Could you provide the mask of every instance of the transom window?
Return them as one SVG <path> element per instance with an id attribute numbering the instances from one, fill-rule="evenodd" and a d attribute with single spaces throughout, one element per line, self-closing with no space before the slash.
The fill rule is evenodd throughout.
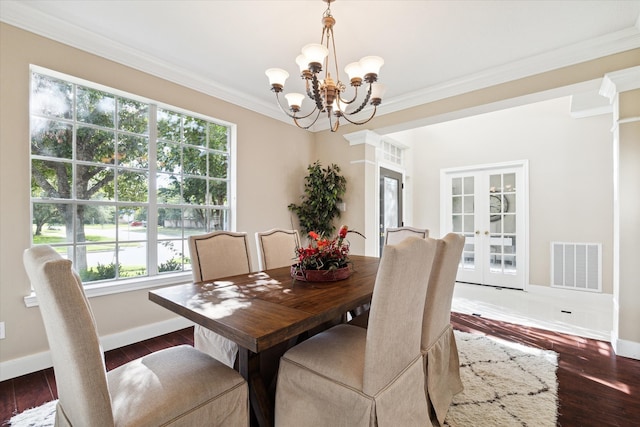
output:
<path id="1" fill-rule="evenodd" d="M 191 270 L 188 248 L 188 236 L 216 230 L 227 230 L 231 228 L 232 173 L 231 162 L 232 126 L 218 121 L 69 77 L 37 68 L 31 75 L 31 194 L 32 240 L 34 244 L 50 244 L 72 262 L 85 284 L 112 283 L 128 279 L 150 278 Z"/>
<path id="2" fill-rule="evenodd" d="M 403 149 L 394 144 L 387 141 L 383 141 L 382 144 L 383 159 L 388 162 L 396 164 L 401 166 L 403 163 Z"/>

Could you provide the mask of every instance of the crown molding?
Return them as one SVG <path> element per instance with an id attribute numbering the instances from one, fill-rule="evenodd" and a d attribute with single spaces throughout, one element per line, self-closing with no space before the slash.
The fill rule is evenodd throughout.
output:
<path id="1" fill-rule="evenodd" d="M 0 21 L 4 22 L 45 37 L 181 85 L 291 125 L 290 120 L 274 105 L 252 96 L 232 89 L 180 67 L 175 66 L 155 57 L 128 47 L 56 18 L 53 18 L 18 1 L 3 1 L 0 11 Z M 575 44 L 461 78 L 453 80 L 408 94 L 400 95 L 384 101 L 378 108 L 377 115 L 384 115 L 453 96 L 591 60 L 640 47 L 640 16 L 633 27 Z M 328 120 L 320 120 L 310 131 L 328 130 Z"/>

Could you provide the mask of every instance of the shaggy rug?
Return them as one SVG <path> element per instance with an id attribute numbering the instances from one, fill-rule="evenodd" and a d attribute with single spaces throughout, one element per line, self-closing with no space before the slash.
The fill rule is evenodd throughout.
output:
<path id="1" fill-rule="evenodd" d="M 506 341 L 500 341 L 480 335 L 455 331 L 461 369 L 461 377 L 465 391 L 455 396 L 445 420 L 445 425 L 452 427 L 487 426 L 499 426 L 503 427 L 518 426 L 534 426 L 538 427 L 556 426 L 557 412 L 557 352 L 533 348 Z"/>
<path id="2" fill-rule="evenodd" d="M 499 341 L 480 335 L 455 331 L 461 366 L 461 375 L 465 390 L 455 397 L 444 424 L 450 427 L 495 427 L 528 426 L 543 427 L 556 425 L 557 411 L 557 382 L 556 378 L 557 354 L 552 351 L 536 349 L 504 341 Z M 54 425 L 56 400 L 12 417 L 9 425 L 17 427 L 49 427 Z"/>

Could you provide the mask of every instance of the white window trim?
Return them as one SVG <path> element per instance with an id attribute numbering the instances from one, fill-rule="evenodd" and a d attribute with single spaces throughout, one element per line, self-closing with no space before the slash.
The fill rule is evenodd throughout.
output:
<path id="1" fill-rule="evenodd" d="M 34 72 L 46 75 L 76 84 L 85 86 L 137 101 L 149 104 L 151 109 L 155 112 L 159 108 L 217 123 L 229 128 L 229 142 L 230 181 L 228 198 L 229 222 L 230 231 L 236 231 L 237 211 L 237 125 L 229 122 L 175 106 L 167 104 L 145 97 L 123 91 L 94 82 L 79 78 L 36 65 L 30 63 L 29 75 Z M 190 271 L 182 272 L 109 281 L 102 281 L 94 284 L 90 283 L 83 285 L 85 293 L 88 298 L 179 284 L 191 282 L 193 277 Z M 24 297 L 25 307 L 32 307 L 40 305 L 33 289 L 30 294 Z M 29 197 L 29 211 L 31 211 L 32 201 Z M 150 139 L 156 130 L 150 131 Z M 157 206 L 152 207 L 157 210 Z"/>

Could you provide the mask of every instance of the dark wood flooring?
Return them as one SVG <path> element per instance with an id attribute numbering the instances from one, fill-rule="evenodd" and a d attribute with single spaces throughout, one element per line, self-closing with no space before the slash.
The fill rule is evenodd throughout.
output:
<path id="1" fill-rule="evenodd" d="M 640 426 L 640 361 L 616 356 L 609 343 L 574 336 L 456 313 L 452 313 L 452 323 L 456 329 L 467 332 L 483 334 L 509 340 L 534 347 L 552 350 L 559 353 L 558 380 L 559 414 L 558 425 L 565 427 L 586 426 L 616 426 L 623 427 Z M 4 427 L 13 415 L 57 398 L 55 379 L 52 368 L 0 382 L 0 422 Z M 128 361 L 160 349 L 180 344 L 193 344 L 193 327 L 106 352 L 105 356 L 107 369 L 112 369 Z"/>

